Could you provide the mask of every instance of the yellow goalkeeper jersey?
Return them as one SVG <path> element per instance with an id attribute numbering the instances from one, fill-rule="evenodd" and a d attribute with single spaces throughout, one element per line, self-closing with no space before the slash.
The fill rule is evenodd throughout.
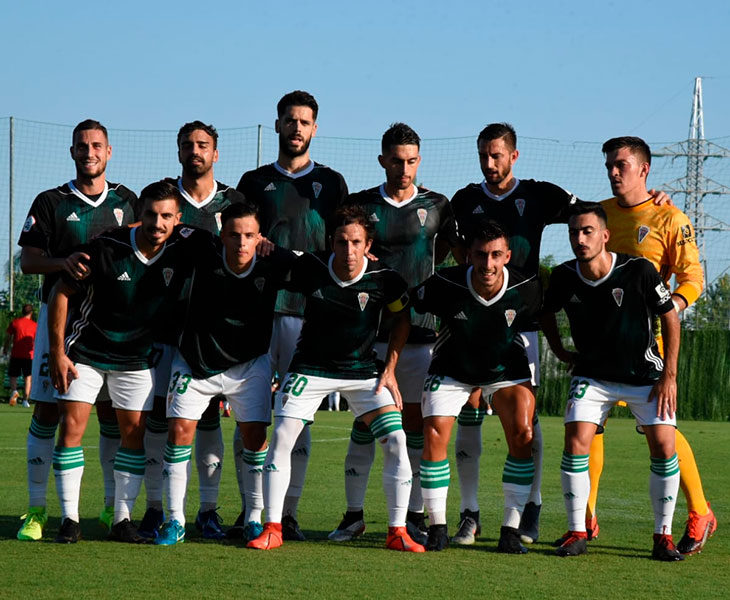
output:
<path id="1" fill-rule="evenodd" d="M 621 207 L 615 197 L 600 202 L 608 215 L 608 226 L 611 235 L 607 245 L 607 250 L 641 256 L 649 260 L 659 272 L 663 280 L 668 283 L 672 275 L 676 276 L 676 288 L 672 292 L 681 296 L 686 300 L 688 306 L 695 302 L 703 290 L 704 278 L 694 231 L 688 218 L 678 207 L 666 205 L 656 206 L 651 198 L 634 207 Z"/>

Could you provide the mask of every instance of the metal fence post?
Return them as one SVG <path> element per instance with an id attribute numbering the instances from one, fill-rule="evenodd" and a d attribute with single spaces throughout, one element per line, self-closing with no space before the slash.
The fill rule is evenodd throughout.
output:
<path id="1" fill-rule="evenodd" d="M 261 165 L 262 149 L 262 126 L 260 123 L 257 127 L 257 153 L 256 166 L 258 169 Z"/>
<path id="2" fill-rule="evenodd" d="M 8 220 L 9 226 L 9 243 L 8 247 L 9 265 L 9 307 L 11 314 L 14 310 L 14 274 L 13 245 L 13 217 L 14 195 L 14 116 L 9 118 L 9 211 Z"/>

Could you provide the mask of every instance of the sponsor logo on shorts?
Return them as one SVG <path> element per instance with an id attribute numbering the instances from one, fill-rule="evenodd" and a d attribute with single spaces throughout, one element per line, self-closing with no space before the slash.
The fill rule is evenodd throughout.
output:
<path id="1" fill-rule="evenodd" d="M 254 279 L 254 285 L 260 293 L 263 289 L 265 284 L 265 278 L 263 277 L 258 277 Z"/>
<path id="2" fill-rule="evenodd" d="M 312 186 L 314 193 L 315 199 L 318 198 L 322 190 L 323 185 L 319 182 L 312 182 Z"/>
<path id="3" fill-rule="evenodd" d="M 650 228 L 648 226 L 644 225 L 640 225 L 638 229 L 638 243 L 642 243 L 643 241 L 649 233 L 650 232 Z"/>
<path id="4" fill-rule="evenodd" d="M 74 212 L 67 216 L 66 221 L 69 222 L 79 222 L 80 220 L 79 216 Z"/>
<path id="5" fill-rule="evenodd" d="M 425 225 L 428 214 L 428 213 L 427 209 L 422 208 L 418 208 L 416 212 L 420 223 L 422 227 Z"/>
<path id="6" fill-rule="evenodd" d="M 612 289 L 612 295 L 616 303 L 619 308 L 621 306 L 624 295 L 624 293 L 623 289 L 619 288 L 616 288 Z"/>
<path id="7" fill-rule="evenodd" d="M 24 224 L 22 232 L 29 232 L 33 226 L 36 222 L 34 217 L 31 215 L 29 216 L 28 216 Z"/>
<path id="8" fill-rule="evenodd" d="M 123 222 L 124 213 L 122 209 L 118 208 L 114 208 L 113 210 L 113 214 L 119 226 L 122 226 Z"/>
<path id="9" fill-rule="evenodd" d="M 270 182 L 264 189 L 264 191 L 275 191 L 276 189 L 276 188 L 273 182 Z"/>
<path id="10" fill-rule="evenodd" d="M 504 311 L 505 317 L 508 327 L 511 327 L 516 317 L 517 312 L 513 309 L 508 309 Z"/>
<path id="11" fill-rule="evenodd" d="M 175 271 L 171 268 L 167 267 L 163 268 L 162 272 L 166 287 L 167 285 L 168 287 Z"/>
<path id="12" fill-rule="evenodd" d="M 369 294 L 365 292 L 360 292 L 357 297 L 358 301 L 361 311 L 364 311 L 369 299 Z"/>
<path id="13" fill-rule="evenodd" d="M 516 199 L 515 200 L 515 205 L 520 216 L 523 216 L 524 210 L 526 205 L 526 201 L 522 198 L 518 198 Z"/>

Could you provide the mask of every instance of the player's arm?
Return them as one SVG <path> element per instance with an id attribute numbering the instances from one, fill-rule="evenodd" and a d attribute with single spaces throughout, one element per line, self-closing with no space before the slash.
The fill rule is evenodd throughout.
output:
<path id="1" fill-rule="evenodd" d="M 664 347 L 664 368 L 662 374 L 650 393 L 649 400 L 657 398 L 657 416 L 664 420 L 673 416 L 676 411 L 676 403 L 677 389 L 676 378 L 680 336 L 680 324 L 676 310 L 670 310 L 660 316 L 662 335 Z"/>
<path id="2" fill-rule="evenodd" d="M 78 373 L 73 362 L 68 357 L 65 352 L 64 343 L 65 325 L 67 320 L 69 297 L 75 293 L 75 289 L 61 279 L 54 286 L 49 300 L 48 319 L 49 347 L 49 363 L 51 378 L 54 388 L 63 394 L 67 391 L 71 382 L 78 377 Z"/>
<path id="3" fill-rule="evenodd" d="M 55 273 L 64 271 L 75 279 L 82 279 L 89 275 L 89 271 L 88 262 L 90 258 L 89 255 L 82 251 L 77 251 L 64 258 L 58 258 L 49 256 L 44 249 L 29 246 L 24 246 L 21 251 L 21 270 L 26 274 L 42 274 Z"/>
<path id="4" fill-rule="evenodd" d="M 698 299 L 704 288 L 704 275 L 696 242 L 694 231 L 689 220 L 682 213 L 682 219 L 673 220 L 668 237 L 667 244 L 671 273 L 675 274 L 677 287 L 672 291 L 672 298 L 678 311 L 684 310 Z"/>
<path id="5" fill-rule="evenodd" d="M 383 387 L 387 388 L 391 393 L 399 410 L 402 410 L 402 398 L 397 383 L 395 375 L 395 369 L 402 350 L 407 340 L 410 330 L 410 312 L 406 307 L 396 312 L 393 319 L 385 361 L 384 370 L 380 377 L 375 393 L 379 393 Z"/>
<path id="6" fill-rule="evenodd" d="M 560 361 L 574 366 L 577 357 L 577 353 L 569 351 L 564 347 L 560 336 L 555 312 L 550 311 L 544 311 L 538 316 L 538 321 L 551 350 Z"/>

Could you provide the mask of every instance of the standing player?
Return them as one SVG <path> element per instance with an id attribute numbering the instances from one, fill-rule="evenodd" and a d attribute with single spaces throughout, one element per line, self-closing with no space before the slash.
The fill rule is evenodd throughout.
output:
<path id="1" fill-rule="evenodd" d="M 29 401 L 32 377 L 32 361 L 34 349 L 34 340 L 38 324 L 33 319 L 33 308 L 31 304 L 25 304 L 22 309 L 22 316 L 12 321 L 6 331 L 6 337 L 3 349 L 5 355 L 10 349 L 10 357 L 8 365 L 8 372 L 11 394 L 9 401 L 9 405 L 16 405 L 19 394 L 17 390 L 17 378 L 22 375 L 24 379 L 24 386 L 23 407 L 30 407 Z"/>
<path id="2" fill-rule="evenodd" d="M 667 285 L 672 276 L 676 276 L 677 286 L 672 295 L 676 310 L 680 312 L 696 301 L 703 289 L 704 278 L 696 242 L 691 224 L 687 216 L 674 206 L 669 205 L 657 206 L 650 202 L 646 186 L 651 162 L 650 148 L 642 139 L 635 137 L 621 137 L 608 140 L 603 146 L 609 180 L 615 197 L 602 202 L 612 233 L 607 245 L 607 250 L 645 257 L 651 262 Z M 686 496 L 689 514 L 684 534 L 676 548 L 683 554 L 693 554 L 701 551 L 706 541 L 717 528 L 716 518 L 705 498 L 699 473 L 691 447 L 680 431 L 676 430 L 676 447 L 680 468 L 680 485 Z M 595 435 L 591 446 L 589 468 L 591 484 L 586 525 L 590 537 L 596 537 L 598 530 L 596 507 L 598 486 L 603 465 L 603 435 Z M 661 336 L 658 341 L 661 352 Z"/>
<path id="3" fill-rule="evenodd" d="M 412 289 L 433 273 L 434 265 L 443 261 L 452 246 L 457 244 L 456 226 L 450 204 L 446 197 L 416 185 L 417 170 L 420 163 L 420 138 L 412 128 L 402 123 L 394 123 L 382 137 L 382 153 L 378 159 L 386 174 L 386 181 L 379 186 L 351 195 L 346 202 L 363 207 L 375 229 L 372 251 L 382 264 L 398 271 Z M 398 362 L 396 376 L 403 401 L 403 423 L 413 478 L 407 517 L 408 534 L 419 543 L 425 542 L 425 526 L 419 476 L 420 459 L 423 448 L 423 423 L 420 404 L 423 384 L 430 362 L 433 345 L 436 339 L 434 316 L 429 314 L 418 315 L 411 311 L 411 330 Z M 347 510 L 340 524 L 328 537 L 335 541 L 347 541 L 362 533 L 365 527 L 363 509 L 369 473 L 375 454 L 374 436 L 361 421 L 355 420 L 345 464 L 345 483 Z M 375 349 L 381 359 L 385 358 L 390 330 L 389 323 L 385 322 L 380 327 Z"/>
<path id="4" fill-rule="evenodd" d="M 190 229 L 175 230 L 179 217 L 180 198 L 177 188 L 164 181 L 149 185 L 141 193 L 141 224 L 133 228 L 119 228 L 101 235 L 82 248 L 89 261 L 90 275 L 81 283 L 66 275 L 55 285 L 49 305 L 50 369 L 59 404 L 61 426 L 53 457 L 54 471 L 63 520 L 56 542 L 75 543 L 81 536 L 78 507 L 84 463 L 81 441 L 91 409 L 102 386 L 106 384 L 120 424 L 121 442 L 114 464 L 115 489 L 114 516 L 109 539 L 133 543 L 143 542 L 131 520 L 131 512 L 142 483 L 145 467 L 143 411 L 151 410 L 154 391 L 154 370 L 151 365 L 154 322 L 180 293 L 186 262 L 179 257 L 181 240 L 195 233 Z M 69 314 L 69 298 L 77 293 L 82 297 L 79 310 Z"/>
<path id="5" fill-rule="evenodd" d="M 235 203 L 221 212 L 222 228 L 220 238 L 203 238 L 193 257 L 193 271 L 181 341 L 172 364 L 168 409 L 170 424 L 163 471 L 169 516 L 155 542 L 159 545 L 171 545 L 185 540 L 185 503 L 191 447 L 196 425 L 212 397 L 222 393 L 232 403 L 244 443 L 246 505 L 245 532 L 248 541 L 261 534 L 262 490 L 262 467 L 266 454 L 266 430 L 271 414 L 270 391 L 271 376 L 268 352 L 276 297 L 295 257 L 292 252 L 280 249 L 266 259 L 257 254 L 256 249 L 261 239 L 256 208 L 244 203 Z"/>
<path id="6" fill-rule="evenodd" d="M 345 392 L 353 412 L 368 426 L 384 452 L 383 482 L 389 513 L 387 549 L 411 552 L 424 552 L 423 546 L 413 542 L 407 532 L 405 519 L 411 484 L 411 474 L 399 409 L 402 405 L 394 372 L 400 352 L 407 338 L 409 329 L 407 284 L 396 272 L 368 261 L 365 255 L 371 248 L 373 228 L 366 212 L 358 206 L 347 206 L 338 210 L 333 220 L 332 253 L 305 254 L 293 267 L 290 286 L 307 295 L 305 319 L 295 356 L 276 396 L 274 431 L 264 467 L 264 501 L 267 521 L 260 536 L 246 545 L 251 548 L 269 550 L 282 545 L 282 511 L 291 471 L 291 451 L 306 422 L 311 422 L 323 396 L 333 391 Z M 373 346 L 382 312 L 386 309 L 399 318 L 391 329 L 391 336 L 383 372 L 378 373 Z"/>
<path id="7" fill-rule="evenodd" d="M 105 176 L 106 165 L 112 153 L 106 128 L 100 122 L 89 119 L 81 122 L 73 130 L 70 152 L 76 171 L 75 179 L 61 186 L 41 193 L 33 202 L 19 239 L 22 272 L 44 274 L 33 365 L 31 398 L 36 402 L 27 440 L 29 507 L 27 516 L 17 535 L 20 540 L 39 540 L 47 520 L 46 494 L 55 436 L 59 415 L 48 371 L 47 303 L 50 291 L 62 273 L 78 278 L 84 277 L 88 272 L 83 260 L 87 257 L 71 250 L 107 229 L 131 223 L 135 220 L 134 207 L 137 196 L 120 184 L 107 182 Z M 105 502 L 99 519 L 110 527 L 113 514 L 114 484 L 113 467 L 121 433 L 109 401 L 97 404 L 97 415 L 100 425 L 99 452 L 104 480 Z"/>
<path id="8" fill-rule="evenodd" d="M 343 177 L 337 172 L 312 160 L 309 151 L 310 143 L 317 130 L 318 104 L 312 95 L 303 91 L 296 91 L 285 94 L 278 103 L 275 129 L 279 136 L 278 161 L 243 174 L 237 188 L 249 201 L 258 206 L 261 223 L 261 233 L 277 246 L 298 251 L 321 251 L 327 248 L 325 223 L 347 196 L 347 187 Z M 304 298 L 299 294 L 281 290 L 277 303 L 270 351 L 273 371 L 280 377 L 287 373 L 302 326 Z M 305 427 L 293 450 L 291 483 L 285 499 L 283 523 L 284 538 L 288 540 L 304 540 L 297 521 L 297 509 L 303 486 L 311 447 L 310 427 Z M 234 439 L 237 472 L 244 471 L 240 440 Z M 243 525 L 243 513 L 236 524 Z"/>
<path id="9" fill-rule="evenodd" d="M 535 409 L 535 400 L 530 381 L 530 369 L 523 339 L 519 332 L 532 321 L 541 301 L 541 288 L 535 276 L 526 278 L 507 266 L 511 256 L 507 234 L 496 222 L 482 219 L 470 229 L 467 240 L 469 264 L 441 270 L 415 290 L 415 308 L 420 312 L 432 312 L 441 318 L 441 332 L 423 389 L 424 449 L 420 467 L 423 498 L 431 520 L 426 547 L 431 552 L 447 548 L 446 502 L 450 475 L 447 448 L 454 421 L 475 388 L 492 397 L 491 401 L 502 423 L 508 448 L 503 474 L 504 514 L 497 551 L 518 554 L 528 552 L 521 543 L 518 529 L 535 473 L 532 445 L 532 426 Z"/>
<path id="10" fill-rule="evenodd" d="M 570 242 L 577 260 L 565 262 L 552 271 L 545 300 L 542 326 L 551 348 L 559 359 L 574 365 L 565 418 L 565 444 L 561 467 L 562 487 L 569 524 L 569 534 L 556 552 L 560 556 L 573 556 L 585 553 L 587 537 L 585 516 L 589 489 L 588 454 L 592 438 L 618 400 L 626 402 L 645 432 L 651 455 L 650 493 L 655 519 L 652 559 L 675 562 L 684 558 L 674 546 L 671 534 L 672 521 L 679 484 L 678 458 L 675 451 L 676 367 L 679 345 L 679 322 L 669 291 L 652 265 L 643 258 L 608 252 L 606 246 L 610 235 L 606 225 L 606 213 L 598 203 L 578 207 L 569 221 Z M 577 354 L 565 351 L 559 334 L 554 312 L 564 309 L 568 317 Z M 651 327 L 655 315 L 660 317 L 665 339 L 665 353 L 663 362 Z"/>
<path id="11" fill-rule="evenodd" d="M 244 199 L 239 192 L 214 179 L 214 164 L 218 159 L 218 134 L 215 128 L 200 121 L 193 121 L 182 126 L 177 135 L 178 157 L 182 167 L 181 178 L 165 180 L 177 187 L 181 197 L 181 223 L 202 228 L 216 235 L 221 231 L 221 214 L 225 208 Z M 139 526 L 140 535 L 154 539 L 163 520 L 162 501 L 162 464 L 168 428 L 165 412 L 165 399 L 170 378 L 170 366 L 180 333 L 180 324 L 185 316 L 169 311 L 159 323 L 156 334 L 156 350 L 160 358 L 156 366 L 155 405 L 146 422 L 145 447 L 147 454 L 147 468 L 145 472 L 145 485 L 147 493 L 147 510 Z M 200 508 L 195 521 L 204 538 L 221 539 L 225 535 L 220 525 L 222 521 L 216 510 L 221 476 L 224 448 L 220 424 L 219 402 L 218 398 L 212 400 L 198 421 L 195 450 L 200 492 Z"/>

